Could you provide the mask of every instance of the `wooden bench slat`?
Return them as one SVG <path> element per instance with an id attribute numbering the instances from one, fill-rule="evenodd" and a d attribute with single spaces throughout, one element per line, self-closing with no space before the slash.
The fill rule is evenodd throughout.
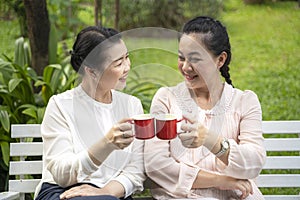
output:
<path id="1" fill-rule="evenodd" d="M 40 174 L 42 173 L 42 169 L 43 163 L 42 161 L 11 161 L 10 163 L 9 174 L 12 175 L 17 175 L 34 174 Z"/>
<path id="2" fill-rule="evenodd" d="M 40 126 L 42 125 L 38 124 L 13 124 L 11 127 L 11 137 L 14 138 L 27 138 L 25 137 L 39 138 L 41 137 Z"/>
<path id="3" fill-rule="evenodd" d="M 264 134 L 285 133 L 300 133 L 300 121 L 293 120 L 287 121 L 281 121 L 277 120 L 279 121 L 263 121 L 262 123 L 262 127 Z"/>
<path id="4" fill-rule="evenodd" d="M 300 151 L 300 138 L 266 138 L 264 142 L 265 147 L 267 151 Z"/>
<path id="5" fill-rule="evenodd" d="M 27 143 L 11 143 L 10 146 L 10 156 L 38 156 L 42 155 L 43 151 L 43 143 L 41 142 L 29 142 Z"/>
<path id="6" fill-rule="evenodd" d="M 263 168 L 264 169 L 299 169 L 300 167 L 300 156 L 268 156 L 266 160 L 266 162 Z"/>
<path id="7" fill-rule="evenodd" d="M 35 189 L 40 181 L 40 179 L 23 179 L 19 180 L 9 180 L 9 191 L 15 191 L 23 193 L 34 193 L 35 191 Z"/>
<path id="8" fill-rule="evenodd" d="M 260 174 L 257 180 L 258 187 L 300 187 L 300 174 Z"/>

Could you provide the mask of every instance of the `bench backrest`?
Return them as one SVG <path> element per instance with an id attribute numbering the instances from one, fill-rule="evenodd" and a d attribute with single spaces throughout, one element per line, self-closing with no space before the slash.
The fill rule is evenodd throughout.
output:
<path id="1" fill-rule="evenodd" d="M 264 169 L 267 170 L 279 169 L 279 173 L 265 174 L 261 174 L 257 179 L 257 183 L 260 188 L 276 188 L 289 187 L 300 188 L 300 158 L 299 154 L 300 150 L 300 138 L 297 136 L 300 135 L 300 121 L 263 121 L 263 131 L 266 136 L 265 141 L 265 145 L 268 155 Z M 9 175 L 17 175 L 18 180 L 9 180 L 9 191 L 16 191 L 21 193 L 21 199 L 24 199 L 24 193 L 31 193 L 35 191 L 35 187 L 39 183 L 39 179 L 28 178 L 28 175 L 37 175 L 42 173 L 42 160 L 33 160 L 29 161 L 25 158 L 29 156 L 42 156 L 42 142 L 32 142 L 32 138 L 41 138 L 40 128 L 40 124 L 12 124 L 11 137 L 14 138 L 18 138 L 20 142 L 10 144 L 10 155 L 13 159 L 10 162 Z M 292 195 L 266 195 L 266 199 L 281 199 L 300 199 L 299 193 Z M 272 152 L 279 152 L 280 155 L 272 156 Z M 291 157 L 291 153 L 285 153 L 288 152 L 295 152 Z M 290 170 L 297 170 L 291 174 Z"/>

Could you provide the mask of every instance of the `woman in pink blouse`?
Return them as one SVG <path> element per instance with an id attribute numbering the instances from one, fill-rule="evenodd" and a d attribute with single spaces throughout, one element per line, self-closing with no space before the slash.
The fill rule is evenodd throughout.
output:
<path id="1" fill-rule="evenodd" d="M 184 77 L 185 81 L 173 87 L 165 87 L 158 90 L 153 99 L 150 112 L 154 114 L 168 113 L 175 114 L 178 119 L 185 118 L 178 126 L 178 137 L 171 140 L 163 140 L 156 138 L 145 141 L 145 166 L 147 175 L 158 185 L 150 191 L 155 199 L 199 199 L 203 198 L 216 199 L 264 199 L 255 183 L 255 179 L 259 174 L 265 162 L 266 154 L 263 144 L 263 139 L 261 123 L 262 119 L 262 113 L 260 103 L 255 93 L 248 90 L 242 91 L 233 87 L 229 72 L 229 65 L 231 58 L 231 49 L 226 28 L 218 21 L 208 17 L 198 17 L 187 22 L 183 28 L 183 33 L 179 39 L 178 62 L 178 68 Z M 221 76 L 226 80 L 223 82 Z"/>

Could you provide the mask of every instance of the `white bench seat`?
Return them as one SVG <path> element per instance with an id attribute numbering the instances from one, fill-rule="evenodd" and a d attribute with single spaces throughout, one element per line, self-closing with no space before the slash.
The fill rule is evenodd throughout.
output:
<path id="1" fill-rule="evenodd" d="M 300 158 L 299 154 L 300 150 L 300 121 L 263 121 L 263 131 L 265 135 L 265 145 L 267 152 L 277 152 L 275 156 L 268 155 L 263 171 L 256 180 L 257 183 L 260 188 L 278 188 L 278 190 L 289 187 L 300 188 Z M 40 180 L 38 179 L 27 179 L 27 175 L 40 175 L 42 172 L 42 160 L 34 160 L 28 161 L 25 159 L 29 156 L 42 156 L 42 142 L 33 142 L 31 138 L 39 138 L 41 137 L 39 124 L 17 124 L 12 125 L 11 138 L 18 138 L 20 142 L 10 144 L 10 156 L 19 159 L 10 161 L 9 175 L 16 175 L 17 180 L 9 180 L 9 192 L 0 193 L 0 200 L 12 200 L 17 199 L 24 200 L 24 193 L 33 193 Z M 300 200 L 300 194 L 284 195 L 279 195 L 273 194 L 271 195 L 264 195 L 266 200 Z M 263 173 L 269 170 L 283 172 L 279 174 L 269 173 Z M 288 173 L 294 170 L 296 174 Z M 286 134 L 293 134 L 292 137 Z M 291 154 L 286 152 L 296 152 Z"/>

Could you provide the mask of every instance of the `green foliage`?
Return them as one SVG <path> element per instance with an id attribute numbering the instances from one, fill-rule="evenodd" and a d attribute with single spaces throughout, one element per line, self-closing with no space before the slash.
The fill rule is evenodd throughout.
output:
<path id="1" fill-rule="evenodd" d="M 14 123 L 20 124 L 21 123 L 41 123 L 43 118 L 46 106 L 50 97 L 55 94 L 60 93 L 66 90 L 73 88 L 76 83 L 77 77 L 77 73 L 72 68 L 69 63 L 69 57 L 67 57 L 58 64 L 49 65 L 45 68 L 43 76 L 37 76 L 36 72 L 29 66 L 30 60 L 30 53 L 28 42 L 21 38 L 17 38 L 15 45 L 15 56 L 13 61 L 5 56 L 5 60 L 0 58 L 0 122 L 0 145 L 1 149 L 0 162 L 1 172 L 7 171 L 9 159 L 9 143 L 15 140 L 10 138 L 10 125 Z"/>
<path id="2" fill-rule="evenodd" d="M 73 36 L 78 30 L 84 26 L 83 22 L 79 19 L 78 15 L 79 11 L 84 10 L 84 6 L 81 6 L 79 3 L 83 1 L 77 0 L 62 1 L 60 0 L 50 0 L 48 1 L 47 2 L 47 7 L 51 24 L 57 29 L 56 36 L 59 41 L 60 41 Z"/>
<path id="3" fill-rule="evenodd" d="M 126 30 L 134 28 L 143 27 L 161 27 L 173 29 L 180 30 L 184 22 L 192 16 L 190 15 L 206 15 L 216 17 L 219 15 L 222 8 L 222 0 L 211 0 L 193 1 L 171 0 L 134 0 L 130 3 L 125 3 L 121 2 L 121 7 L 120 22 L 119 26 L 121 30 Z"/>

